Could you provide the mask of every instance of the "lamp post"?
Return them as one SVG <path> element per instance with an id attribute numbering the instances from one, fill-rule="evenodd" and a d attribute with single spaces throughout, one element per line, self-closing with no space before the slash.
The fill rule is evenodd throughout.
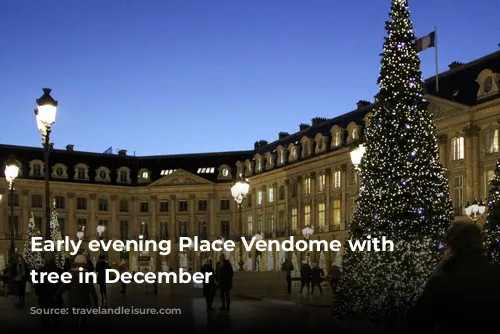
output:
<path id="1" fill-rule="evenodd" d="M 307 226 L 302 229 L 302 233 L 305 239 L 308 240 L 308 249 L 309 247 L 309 242 L 310 238 L 314 233 L 314 227 L 312 226 Z"/>
<path id="2" fill-rule="evenodd" d="M 351 150 L 350 155 L 351 161 L 353 164 L 356 170 L 356 171 L 360 171 L 360 165 L 363 157 L 366 151 L 366 148 L 362 144 L 358 146 Z"/>
<path id="3" fill-rule="evenodd" d="M 248 180 L 244 179 L 240 173 L 239 180 L 232 185 L 231 190 L 232 195 L 234 199 L 238 206 L 240 235 L 240 240 L 239 255 L 240 259 L 238 263 L 239 267 L 239 271 L 244 271 L 243 250 L 243 232 L 242 209 L 242 205 L 243 201 L 246 197 L 249 191 L 249 184 Z"/>
<path id="4" fill-rule="evenodd" d="M 6 179 L 9 183 L 10 197 L 10 221 L 9 225 L 10 233 L 10 254 L 9 259 L 12 264 L 15 260 L 14 222 L 14 186 L 15 180 L 19 174 L 20 164 L 16 159 L 10 158 L 7 162 L 5 168 L 4 174 Z"/>
<path id="5" fill-rule="evenodd" d="M 481 219 L 485 212 L 486 206 L 483 201 L 484 200 L 480 200 L 474 199 L 473 203 L 471 205 L 468 201 L 464 208 L 466 214 L 468 218 L 476 224 L 477 224 L 478 220 Z"/>
<path id="6" fill-rule="evenodd" d="M 44 161 L 45 183 L 45 212 L 46 234 L 46 239 L 50 240 L 51 236 L 50 231 L 50 194 L 49 181 L 50 177 L 49 156 L 51 147 L 50 140 L 51 127 L 55 123 L 57 111 L 58 102 L 51 97 L 51 89 L 47 88 L 43 88 L 43 94 L 40 98 L 36 100 L 37 105 L 37 109 L 34 110 L 38 129 L 42 135 L 42 143 L 44 150 Z"/>
<path id="7" fill-rule="evenodd" d="M 195 270 L 194 265 L 194 254 L 193 250 L 194 246 L 195 245 L 191 244 L 188 246 L 189 250 L 189 255 L 188 270 L 192 269 L 190 270 L 194 271 Z"/>
<path id="8" fill-rule="evenodd" d="M 102 234 L 103 234 L 105 230 L 105 226 L 103 225 L 98 225 L 97 228 L 96 228 L 99 235 L 99 239 L 100 241 L 104 239 L 103 238 Z M 104 255 L 104 252 L 102 248 L 102 243 L 100 246 L 100 256 Z"/>

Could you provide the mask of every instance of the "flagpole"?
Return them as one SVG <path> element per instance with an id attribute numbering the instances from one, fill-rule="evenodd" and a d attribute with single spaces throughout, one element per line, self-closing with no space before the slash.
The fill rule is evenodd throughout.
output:
<path id="1" fill-rule="evenodd" d="M 438 27 L 434 26 L 435 50 L 435 61 L 436 79 L 436 94 L 439 90 L 439 77 L 438 58 L 438 43 L 437 28 Z"/>

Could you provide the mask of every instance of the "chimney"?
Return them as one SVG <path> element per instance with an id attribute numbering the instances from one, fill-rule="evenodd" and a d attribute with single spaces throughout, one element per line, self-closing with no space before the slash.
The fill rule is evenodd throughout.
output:
<path id="1" fill-rule="evenodd" d="M 118 153 L 119 156 L 126 156 L 127 150 L 121 149 L 123 150 L 119 150 Z"/>
<path id="2" fill-rule="evenodd" d="M 312 127 L 313 126 L 314 126 L 326 121 L 328 120 L 325 118 L 320 117 L 316 117 L 311 120 Z"/>
<path id="3" fill-rule="evenodd" d="M 364 100 L 360 100 L 355 104 L 357 105 L 357 109 L 360 109 L 366 106 L 372 105 L 371 104 L 371 102 Z"/>
<path id="4" fill-rule="evenodd" d="M 289 133 L 285 132 L 279 132 L 279 139 L 281 139 L 289 136 Z"/>
<path id="5" fill-rule="evenodd" d="M 73 152 L 74 150 L 74 145 L 70 144 L 66 146 L 66 150 L 69 152 Z"/>
<path id="6" fill-rule="evenodd" d="M 299 131 L 302 131 L 307 129 L 311 126 L 309 124 L 301 123 L 299 126 Z"/>
<path id="7" fill-rule="evenodd" d="M 256 142 L 255 141 L 254 147 L 255 149 L 259 148 L 268 144 L 268 141 L 264 140 L 260 140 Z"/>
<path id="8" fill-rule="evenodd" d="M 452 70 L 461 66 L 465 64 L 460 62 L 454 61 L 452 63 L 448 65 L 450 71 L 451 70 Z"/>

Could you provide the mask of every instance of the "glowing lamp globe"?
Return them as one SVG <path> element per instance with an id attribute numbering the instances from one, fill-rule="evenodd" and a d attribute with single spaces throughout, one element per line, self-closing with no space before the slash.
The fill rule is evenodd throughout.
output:
<path id="1" fill-rule="evenodd" d="M 249 191 L 249 184 L 248 180 L 244 179 L 237 181 L 231 188 L 231 193 L 233 197 L 238 204 L 241 204 L 242 200 L 246 197 Z"/>
<path id="2" fill-rule="evenodd" d="M 356 166 L 360 165 L 362 159 L 364 154 L 365 154 L 366 150 L 364 146 L 365 145 L 359 145 L 359 146 L 353 149 L 350 153 L 351 160 L 352 164 Z"/>
<path id="3" fill-rule="evenodd" d="M 83 238 L 84 234 L 84 232 L 82 231 L 78 231 L 76 234 L 78 239 L 81 240 Z"/>
<path id="4" fill-rule="evenodd" d="M 467 202 L 464 208 L 466 215 L 469 216 L 472 214 L 472 207 L 470 203 L 468 202 Z"/>
<path id="5" fill-rule="evenodd" d="M 105 230 L 105 226 L 101 225 L 98 225 L 97 228 L 97 232 L 101 235 Z"/>
<path id="6" fill-rule="evenodd" d="M 483 215 L 485 213 L 486 207 L 486 206 L 482 200 L 481 200 L 478 206 L 478 208 L 479 214 Z"/>
<path id="7" fill-rule="evenodd" d="M 4 171 L 5 179 L 10 183 L 14 181 L 18 176 L 20 167 L 18 162 L 12 159 L 10 159 L 7 163 Z"/>
<path id="8" fill-rule="evenodd" d="M 305 238 L 308 239 L 309 239 L 309 238 L 313 233 L 314 235 L 314 228 L 312 226 L 308 226 L 303 229 L 302 228 L 302 232 Z"/>
<path id="9" fill-rule="evenodd" d="M 253 238 L 254 238 L 258 241 L 263 239 L 263 234 L 259 233 L 255 234 Z"/>
<path id="10" fill-rule="evenodd" d="M 50 92 L 51 94 L 51 89 L 47 88 L 43 88 L 44 93 L 40 98 L 36 100 L 38 108 L 35 111 L 38 129 L 41 131 L 55 123 L 57 111 L 58 102 L 51 97 Z"/>

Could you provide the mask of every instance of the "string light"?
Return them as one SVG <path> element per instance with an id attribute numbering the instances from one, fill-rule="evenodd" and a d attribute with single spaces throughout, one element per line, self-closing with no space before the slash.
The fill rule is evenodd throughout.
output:
<path id="1" fill-rule="evenodd" d="M 487 256 L 495 263 L 500 264 L 500 160 L 496 166 L 494 178 L 490 182 L 491 187 L 489 192 L 488 205 L 489 213 L 486 221 L 485 230 Z"/>
<path id="2" fill-rule="evenodd" d="M 344 271 L 339 287 L 335 313 L 341 318 L 363 317 L 367 320 L 404 319 L 421 292 L 424 285 L 433 271 L 443 252 L 442 240 L 453 218 L 448 182 L 444 167 L 439 163 L 437 139 L 431 113 L 427 109 L 427 103 L 423 96 L 423 86 L 417 49 L 415 45 L 415 37 L 407 6 L 407 0 L 393 0 L 390 13 L 390 21 L 386 22 L 387 36 L 385 40 L 378 83 L 380 87 L 370 124 L 365 131 L 365 142 L 366 152 L 361 163 L 361 185 L 349 238 L 356 240 L 365 240 L 368 234 L 374 237 L 386 236 L 395 243 L 395 252 L 345 252 L 343 265 Z"/>

